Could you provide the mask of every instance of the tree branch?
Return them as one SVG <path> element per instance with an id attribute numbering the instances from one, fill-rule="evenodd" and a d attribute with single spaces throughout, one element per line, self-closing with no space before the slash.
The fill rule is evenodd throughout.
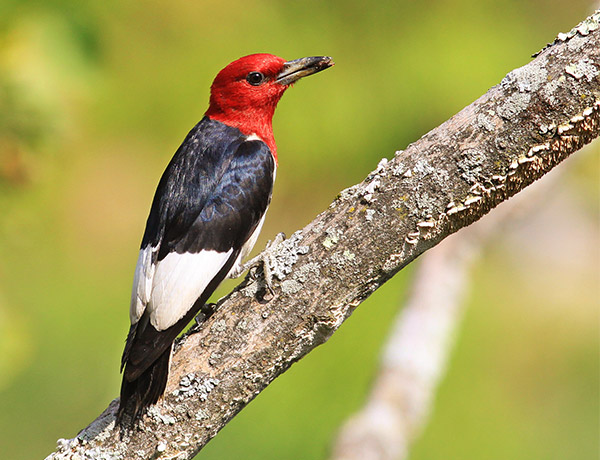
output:
<path id="1" fill-rule="evenodd" d="M 410 457 L 410 447 L 425 426 L 434 401 L 436 389 L 445 372 L 457 330 L 465 307 L 464 298 L 470 286 L 470 272 L 473 264 L 484 248 L 495 236 L 508 230 L 518 217 L 530 213 L 557 183 L 557 174 L 546 177 L 461 232 L 444 240 L 421 257 L 412 284 L 411 292 L 395 321 L 381 358 L 380 366 L 364 406 L 346 421 L 334 442 L 330 460 L 402 460 Z"/>
<path id="2" fill-rule="evenodd" d="M 270 382 L 318 345 L 324 343 L 363 300 L 415 258 L 457 230 L 479 219 L 491 209 L 531 183 L 598 135 L 600 123 L 600 10 L 571 32 L 562 35 L 530 63 L 509 73 L 500 83 L 463 110 L 388 161 L 384 159 L 363 182 L 342 192 L 325 212 L 275 248 L 271 263 L 276 279 L 274 297 L 266 299 L 263 281 L 247 279 L 219 303 L 218 310 L 198 329 L 181 340 L 173 356 L 166 398 L 155 406 L 132 433 L 121 440 L 114 429 L 115 401 L 73 440 L 60 440 L 57 451 L 48 459 L 95 458 L 135 459 L 144 458 L 191 458 Z"/>

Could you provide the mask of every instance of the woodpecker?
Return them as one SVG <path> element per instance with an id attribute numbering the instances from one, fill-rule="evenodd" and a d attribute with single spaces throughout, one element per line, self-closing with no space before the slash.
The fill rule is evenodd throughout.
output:
<path id="1" fill-rule="evenodd" d="M 271 120 L 276 106 L 286 89 L 301 78 L 335 65 L 330 57 L 309 57 L 288 61 L 270 54 L 252 54 L 232 62 L 218 73 L 211 86 L 209 107 L 201 121 L 190 131 L 168 165 L 160 180 L 150 209 L 135 271 L 130 306 L 130 327 L 121 362 L 123 376 L 117 420 L 118 424 L 132 424 L 147 407 L 157 402 L 165 391 L 174 339 L 200 311 L 219 284 L 232 273 L 239 273 L 243 258 L 250 252 L 258 237 L 270 202 L 278 161 Z"/>

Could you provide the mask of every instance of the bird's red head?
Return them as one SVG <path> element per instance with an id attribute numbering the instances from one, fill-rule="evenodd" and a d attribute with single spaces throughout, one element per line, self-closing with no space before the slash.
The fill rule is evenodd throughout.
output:
<path id="1" fill-rule="evenodd" d="M 276 146 L 274 140 L 272 128 L 272 119 L 276 106 L 286 89 L 301 77 L 315 73 L 333 65 L 331 58 L 325 57 L 312 57 L 299 59 L 292 61 L 286 61 L 282 58 L 269 54 L 253 54 L 239 59 L 231 63 L 218 73 L 211 87 L 210 105 L 206 113 L 208 117 L 239 129 L 246 135 L 255 134 L 265 141 L 276 158 Z"/>

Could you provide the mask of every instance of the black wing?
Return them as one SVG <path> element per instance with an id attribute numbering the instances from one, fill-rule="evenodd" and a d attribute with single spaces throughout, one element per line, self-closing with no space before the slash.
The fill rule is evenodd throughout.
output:
<path id="1" fill-rule="evenodd" d="M 123 385 L 136 380 L 154 364 L 171 346 L 172 342 L 198 312 L 219 284 L 227 275 L 238 257 L 243 246 L 256 229 L 265 213 L 270 200 L 274 177 L 275 161 L 266 144 L 259 140 L 249 140 L 236 129 L 205 118 L 190 133 L 173 158 L 162 177 L 154 199 L 140 250 L 151 250 L 152 257 L 140 258 L 136 272 L 136 281 L 145 283 L 147 273 L 154 273 L 147 297 L 147 304 L 142 306 L 140 316 L 133 322 L 127 341 L 122 362 L 125 367 Z M 157 325 L 157 317 L 174 305 L 156 305 L 153 299 L 182 298 L 182 290 L 196 288 L 175 282 L 176 292 L 162 292 L 161 296 L 155 295 L 165 283 L 155 277 L 160 273 L 161 264 L 179 256 L 200 261 L 208 252 L 228 255 L 217 266 L 208 268 L 204 276 L 202 289 L 189 305 L 177 306 L 181 314 L 165 328 Z M 132 298 L 132 319 L 136 319 L 133 302 Z M 134 284 L 134 296 L 137 288 Z"/>

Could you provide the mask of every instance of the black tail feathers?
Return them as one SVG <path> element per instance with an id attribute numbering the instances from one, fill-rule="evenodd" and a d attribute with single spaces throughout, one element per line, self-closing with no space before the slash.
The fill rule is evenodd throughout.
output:
<path id="1" fill-rule="evenodd" d="M 120 402 L 117 417 L 116 424 L 122 428 L 130 428 L 148 406 L 155 404 L 165 391 L 169 373 L 170 358 L 172 349 L 172 344 L 140 375 L 136 378 L 130 381 L 127 378 L 127 369 L 123 377 L 120 395 Z"/>

